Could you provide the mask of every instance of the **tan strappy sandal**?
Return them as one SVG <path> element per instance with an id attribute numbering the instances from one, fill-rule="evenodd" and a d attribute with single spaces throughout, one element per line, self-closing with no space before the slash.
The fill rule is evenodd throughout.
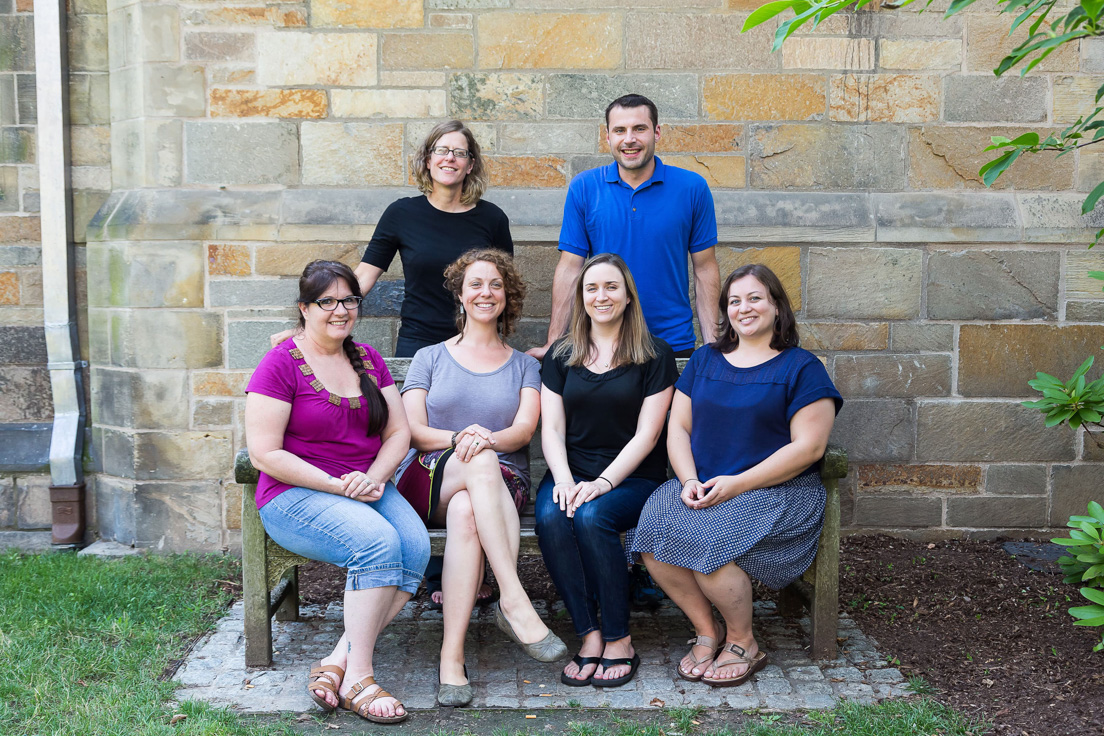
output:
<path id="1" fill-rule="evenodd" d="M 693 662 L 691 671 L 682 670 L 681 662 L 676 666 L 676 671 L 679 677 L 687 681 L 696 682 L 702 680 L 702 675 L 694 675 L 692 669 L 711 661 L 719 652 L 726 638 L 727 632 L 726 623 L 722 620 L 716 620 L 721 632 L 718 640 L 707 636 L 698 636 L 687 641 L 690 646 L 701 646 L 710 648 L 710 654 L 700 658 L 694 657 L 692 647 L 689 655 Z"/>
<path id="2" fill-rule="evenodd" d="M 342 699 L 341 707 L 352 712 L 368 721 L 383 724 L 390 724 L 402 722 L 409 717 L 409 713 L 396 697 L 396 708 L 402 707 L 404 712 L 390 717 L 372 714 L 368 709 L 371 703 L 380 698 L 389 697 L 394 698 L 394 696 L 381 688 L 373 694 L 365 696 L 359 703 L 353 704 L 357 697 L 370 686 L 377 684 L 373 676 L 368 676 L 351 686 L 350 691 L 351 695 Z"/>
<path id="3" fill-rule="evenodd" d="M 767 655 L 763 651 L 759 651 L 753 656 L 748 656 L 747 650 L 737 644 L 729 642 L 724 645 L 714 660 L 713 667 L 717 669 L 742 664 L 746 665 L 745 672 L 735 677 L 723 678 L 710 678 L 702 677 L 700 681 L 714 687 L 732 687 L 741 685 L 746 682 L 757 672 L 765 667 L 768 663 Z M 730 654 L 734 656 L 723 662 L 716 661 L 724 654 Z"/>
<path id="4" fill-rule="evenodd" d="M 340 704 L 341 700 L 338 689 L 345 673 L 341 667 L 334 665 L 323 665 L 321 659 L 311 667 L 308 677 L 308 693 L 313 701 L 326 712 L 333 712 L 337 706 L 329 703 L 323 696 L 319 696 L 315 691 L 320 690 L 333 694 L 336 701 Z M 338 684 L 335 686 L 328 673 L 336 675 Z"/>

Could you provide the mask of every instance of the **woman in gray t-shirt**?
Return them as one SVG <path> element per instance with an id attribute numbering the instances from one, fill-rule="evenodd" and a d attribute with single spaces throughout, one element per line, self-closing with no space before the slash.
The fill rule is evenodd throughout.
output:
<path id="1" fill-rule="evenodd" d="M 416 352 L 401 393 L 411 427 L 411 452 L 400 468 L 399 489 L 429 526 L 447 528 L 443 575 L 444 621 L 438 700 L 443 705 L 466 705 L 473 698 L 464 663 L 464 640 L 483 572 L 485 554 L 502 592 L 496 605 L 496 624 L 528 654 L 541 661 L 555 661 L 566 654 L 565 644 L 540 620 L 517 576 L 517 560 L 520 531 L 519 511 L 527 499 L 529 483 L 526 449 L 536 429 L 540 408 L 540 381 L 538 361 L 511 348 L 505 341 L 521 313 L 525 287 L 510 257 L 498 250 L 468 251 L 445 270 L 446 285 L 458 300 L 458 336 Z"/>

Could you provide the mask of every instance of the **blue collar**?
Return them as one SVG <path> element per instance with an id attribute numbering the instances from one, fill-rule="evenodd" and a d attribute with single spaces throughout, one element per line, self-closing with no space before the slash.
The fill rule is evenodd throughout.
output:
<path id="1" fill-rule="evenodd" d="M 655 166 L 652 177 L 641 184 L 637 189 L 638 190 L 656 183 L 663 183 L 665 174 L 665 166 L 659 156 L 654 157 Z M 605 167 L 605 180 L 609 183 L 623 183 L 619 173 L 617 162 L 615 160 Z"/>

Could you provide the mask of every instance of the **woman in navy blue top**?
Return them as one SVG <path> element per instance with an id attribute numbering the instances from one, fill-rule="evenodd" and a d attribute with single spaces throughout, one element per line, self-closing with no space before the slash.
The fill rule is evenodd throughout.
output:
<path id="1" fill-rule="evenodd" d="M 668 429 L 668 454 L 677 478 L 657 488 L 642 512 L 631 550 L 642 557 L 654 579 L 690 619 L 697 635 L 677 669 L 679 677 L 716 686 L 739 686 L 768 662 L 753 637 L 751 575 L 775 590 L 791 583 L 813 562 L 821 529 L 826 494 L 817 470 L 842 399 L 818 358 L 799 347 L 796 321 L 787 295 L 776 275 L 766 267 L 755 263 L 732 272 L 721 287 L 719 340 L 694 352 L 676 385 Z M 715 605 L 723 620 L 713 619 Z"/>

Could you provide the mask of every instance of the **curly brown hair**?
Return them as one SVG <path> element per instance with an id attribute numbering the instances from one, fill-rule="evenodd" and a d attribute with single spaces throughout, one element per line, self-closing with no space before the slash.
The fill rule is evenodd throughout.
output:
<path id="1" fill-rule="evenodd" d="M 512 333 L 522 313 L 527 289 L 511 255 L 496 249 L 473 249 L 463 254 L 445 269 L 445 287 L 453 294 L 457 307 L 456 326 L 462 336 L 467 316 L 460 307 L 460 301 L 465 273 L 470 266 L 477 262 L 487 262 L 496 267 L 503 279 L 506 298 L 505 308 L 498 319 L 498 327 L 500 336 L 503 340 Z"/>

